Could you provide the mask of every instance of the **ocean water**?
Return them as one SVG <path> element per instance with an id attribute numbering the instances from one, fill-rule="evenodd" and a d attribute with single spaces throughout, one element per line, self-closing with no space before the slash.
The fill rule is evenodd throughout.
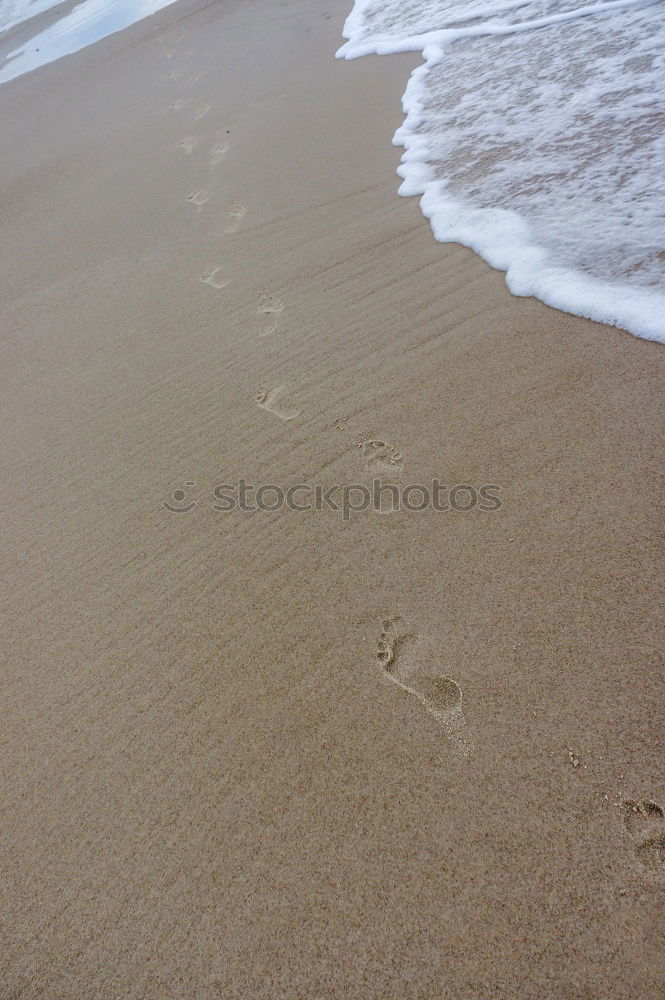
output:
<path id="1" fill-rule="evenodd" d="M 42 12 L 56 6 L 60 0 L 0 0 L 0 34 Z"/>
<path id="2" fill-rule="evenodd" d="M 621 327 L 641 337 L 665 342 L 665 0 L 619 0 L 587 4 L 569 0 L 358 0 L 346 23 L 340 57 L 420 50 L 425 62 L 412 73 L 403 101 L 405 120 L 392 141 L 403 148 L 400 194 L 421 196 L 421 206 L 438 240 L 464 243 L 481 254 L 492 266 L 505 271 L 508 287 L 517 295 L 534 295 L 554 307 Z"/>
<path id="3" fill-rule="evenodd" d="M 51 25 L 38 33 L 22 46 L 9 52 L 0 64 L 0 83 L 8 81 L 64 56 L 75 52 L 111 34 L 125 28 L 175 1 L 171 0 L 83 0 Z M 0 0 L 0 41 L 4 32 L 37 14 L 58 6 L 53 0 Z"/>

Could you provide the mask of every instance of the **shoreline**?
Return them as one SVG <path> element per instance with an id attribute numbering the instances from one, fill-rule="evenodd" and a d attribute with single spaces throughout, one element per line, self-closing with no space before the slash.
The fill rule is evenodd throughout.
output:
<path id="1" fill-rule="evenodd" d="M 8 996 L 198 998 L 407 998 L 544 1000 L 657 999 L 663 877 L 630 803 L 659 802 L 662 665 L 658 492 L 663 416 L 663 347 L 509 294 L 502 275 L 464 247 L 436 244 L 415 199 L 398 198 L 393 134 L 402 121 L 400 97 L 417 56 L 335 61 L 348 5 L 324 0 L 211 4 L 182 0 L 123 32 L 0 87 L 3 222 L 2 389 L 5 484 L 4 729 L 1 983 Z M 499 483 L 503 507 L 490 514 L 362 513 L 346 522 L 335 511 L 213 512 L 203 502 L 217 483 L 370 483 L 377 475 L 393 482 Z M 179 489 L 199 505 L 185 516 L 163 508 Z"/>

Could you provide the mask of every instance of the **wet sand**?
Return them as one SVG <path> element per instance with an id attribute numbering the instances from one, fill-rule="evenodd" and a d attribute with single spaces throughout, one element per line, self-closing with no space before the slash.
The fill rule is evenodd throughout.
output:
<path id="1" fill-rule="evenodd" d="M 657 1000 L 662 985 L 663 863 L 661 547 L 662 347 L 509 295 L 502 276 L 465 248 L 436 245 L 415 200 L 397 198 L 399 150 L 390 145 L 413 57 L 334 61 L 348 0 L 204 4 L 183 0 L 128 30 L 0 88 L 2 241 L 3 667 L 0 996 L 10 998 L 374 998 L 458 1000 Z M 398 484 L 499 485 L 500 510 L 365 512 L 213 510 L 217 484 L 368 484 L 378 475 Z"/>

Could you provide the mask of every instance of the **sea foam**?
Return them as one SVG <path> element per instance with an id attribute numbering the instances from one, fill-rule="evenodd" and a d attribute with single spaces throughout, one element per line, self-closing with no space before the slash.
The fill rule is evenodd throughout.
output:
<path id="1" fill-rule="evenodd" d="M 438 241 L 463 243 L 480 253 L 491 265 L 505 271 L 508 287 L 517 295 L 534 295 L 554 307 L 629 330 L 640 337 L 665 342 L 665 3 L 661 0 L 616 0 L 587 4 L 565 0 L 358 0 L 343 29 L 348 40 L 337 55 L 348 58 L 373 53 L 421 51 L 426 61 L 412 73 L 403 101 L 406 119 L 392 141 L 403 147 L 401 195 L 422 195 L 421 206 Z"/>

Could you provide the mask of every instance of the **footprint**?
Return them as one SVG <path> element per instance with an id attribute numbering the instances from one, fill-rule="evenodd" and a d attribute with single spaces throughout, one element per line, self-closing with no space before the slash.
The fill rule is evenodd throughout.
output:
<path id="1" fill-rule="evenodd" d="M 207 192 L 202 190 L 193 193 L 188 196 L 187 201 L 197 206 L 198 210 L 200 211 L 202 206 L 209 200 L 210 196 Z"/>
<path id="2" fill-rule="evenodd" d="M 211 152 L 209 162 L 211 167 L 217 165 L 223 158 L 229 150 L 229 145 L 221 144 L 213 148 Z"/>
<path id="3" fill-rule="evenodd" d="M 462 709 L 462 693 L 458 683 L 438 671 L 438 666 L 431 670 L 424 667 L 416 651 L 418 640 L 415 633 L 402 630 L 399 617 L 383 620 L 381 633 L 376 645 L 376 661 L 387 678 L 412 695 L 438 720 L 448 740 L 460 756 L 468 757 L 473 754 L 473 745 Z"/>
<path id="4" fill-rule="evenodd" d="M 628 799 L 621 803 L 625 826 L 633 841 L 635 855 L 643 867 L 652 873 L 665 873 L 665 809 L 653 801 L 636 801 Z"/>
<path id="5" fill-rule="evenodd" d="M 376 491 L 375 509 L 377 513 L 390 514 L 400 511 L 401 507 L 401 494 L 400 490 L 403 468 L 403 462 L 402 455 L 395 446 L 384 440 L 372 437 L 357 443 L 362 451 L 366 472 L 372 477 L 373 483 L 372 489 Z"/>
<path id="6" fill-rule="evenodd" d="M 392 679 L 404 684 L 411 675 L 415 667 L 412 653 L 417 643 L 416 633 L 404 632 L 398 629 L 399 617 L 383 620 L 381 635 L 376 645 L 378 662 L 383 669 Z"/>
<path id="7" fill-rule="evenodd" d="M 279 323 L 279 316 L 283 309 L 283 304 L 280 299 L 273 295 L 266 293 L 260 293 L 257 314 L 262 320 L 259 330 L 259 336 L 267 336 L 275 332 Z"/>
<path id="8" fill-rule="evenodd" d="M 184 151 L 190 155 L 194 147 L 198 141 L 195 137 L 182 137 L 178 142 L 178 147 Z"/>
<path id="9" fill-rule="evenodd" d="M 226 232 L 230 234 L 237 232 L 241 222 L 246 213 L 246 209 L 242 206 L 236 203 L 230 203 L 228 218 L 229 220 L 229 224 L 226 229 Z"/>
<path id="10" fill-rule="evenodd" d="M 211 105 L 206 104 L 195 110 L 194 115 L 194 120 L 199 120 L 206 116 L 211 109 Z"/>
<path id="11" fill-rule="evenodd" d="M 279 386 L 269 390 L 260 392 L 256 395 L 255 400 L 258 406 L 273 413 L 283 421 L 289 421 L 299 416 L 300 410 L 283 406 L 276 402 L 285 387 Z"/>
<path id="12" fill-rule="evenodd" d="M 366 470 L 375 475 L 380 474 L 394 476 L 403 470 L 403 457 L 396 447 L 383 440 L 371 438 L 359 443 L 362 450 L 363 457 L 366 461 Z"/>
<path id="13" fill-rule="evenodd" d="M 220 276 L 221 266 L 213 270 L 207 271 L 201 275 L 200 280 L 218 290 L 225 288 L 229 283 L 228 279 L 223 278 Z"/>

